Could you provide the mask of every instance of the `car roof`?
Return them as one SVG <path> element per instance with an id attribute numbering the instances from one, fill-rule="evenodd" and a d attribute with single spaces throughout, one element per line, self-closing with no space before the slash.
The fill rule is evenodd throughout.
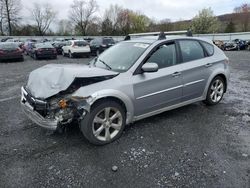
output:
<path id="1" fill-rule="evenodd" d="M 79 42 L 84 41 L 82 42 L 86 42 L 88 41 L 82 39 L 80 40 L 69 40 L 72 42 Z"/>
<path id="2" fill-rule="evenodd" d="M 126 42 L 131 42 L 146 43 L 151 44 L 155 43 L 159 43 L 163 41 L 168 41 L 180 39 L 189 39 L 189 40 L 191 39 L 204 41 L 209 43 L 213 44 L 212 40 L 204 38 L 195 37 L 191 37 L 175 35 L 168 35 L 167 34 L 166 39 L 160 40 L 158 40 L 158 36 L 149 36 L 133 38 L 131 40 L 123 41 Z"/>
<path id="3" fill-rule="evenodd" d="M 17 43 L 15 42 L 0 42 L 1 46 L 2 45 L 14 44 L 17 45 Z"/>

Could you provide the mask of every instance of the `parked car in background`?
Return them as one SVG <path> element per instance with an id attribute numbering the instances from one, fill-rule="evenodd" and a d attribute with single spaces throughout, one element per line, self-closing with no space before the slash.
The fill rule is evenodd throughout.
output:
<path id="1" fill-rule="evenodd" d="M 89 43 L 95 38 L 87 37 L 86 38 L 82 38 Z"/>
<path id="2" fill-rule="evenodd" d="M 49 43 L 34 43 L 36 44 L 32 44 L 32 47 L 30 51 L 29 50 L 29 55 L 35 59 L 39 59 L 46 58 L 56 59 L 57 57 L 57 52 L 55 48 Z"/>
<path id="3" fill-rule="evenodd" d="M 247 42 L 247 48 L 250 52 L 250 40 L 248 41 Z"/>
<path id="4" fill-rule="evenodd" d="M 89 57 L 90 55 L 90 47 L 88 43 L 84 40 L 70 40 L 72 41 L 67 41 L 65 46 L 62 47 L 62 52 L 63 56 L 68 56 L 70 58 L 76 57 L 83 56 Z"/>
<path id="5" fill-rule="evenodd" d="M 56 50 L 58 55 L 61 55 L 63 50 L 62 51 L 62 47 L 66 45 L 66 42 L 64 41 L 54 41 L 56 42 L 52 43 L 53 46 Z"/>
<path id="6" fill-rule="evenodd" d="M 214 40 L 213 43 L 218 47 L 223 50 L 224 46 L 224 42 L 220 40 Z"/>
<path id="7" fill-rule="evenodd" d="M 22 48 L 23 49 L 23 53 L 26 55 L 29 55 L 30 53 L 30 51 L 35 43 L 37 42 L 35 41 L 29 41 L 25 42 Z"/>
<path id="8" fill-rule="evenodd" d="M 235 39 L 235 40 L 227 42 L 224 44 L 224 48 L 222 48 L 226 51 L 237 50 L 244 50 L 247 48 L 247 44 L 246 41 L 241 40 L 239 39 Z"/>
<path id="9" fill-rule="evenodd" d="M 0 43 L 0 60 L 19 60 L 23 61 L 23 55 L 22 51 L 18 45 L 17 43 L 11 42 L 4 42 Z"/>
<path id="10" fill-rule="evenodd" d="M 115 42 L 113 38 L 111 37 L 103 37 L 101 38 L 97 38 L 93 39 L 90 43 L 91 54 L 93 55 L 97 55 L 97 56 L 107 49 L 115 44 Z"/>
<path id="11" fill-rule="evenodd" d="M 22 95 L 21 100 L 22 107 L 26 115 L 37 124 L 48 129 L 55 130 L 69 126 L 71 122 L 79 122 L 79 127 L 83 134 L 92 144 L 101 145 L 107 144 L 117 139 L 122 135 L 125 125 L 163 112 L 169 110 L 200 101 L 204 101 L 207 105 L 216 105 L 222 100 L 223 96 L 227 89 L 229 78 L 229 61 L 225 54 L 210 41 L 201 38 L 177 36 L 167 37 L 163 36 L 158 37 L 142 38 L 120 42 L 97 57 L 92 60 L 89 65 L 75 65 L 77 64 L 65 65 L 51 64 L 40 68 L 30 73 L 28 82 L 21 90 Z"/>
<path id="12" fill-rule="evenodd" d="M 2 37 L 1 42 L 5 42 L 9 39 L 14 39 L 11 37 L 5 37 L 7 38 L 3 38 Z"/>

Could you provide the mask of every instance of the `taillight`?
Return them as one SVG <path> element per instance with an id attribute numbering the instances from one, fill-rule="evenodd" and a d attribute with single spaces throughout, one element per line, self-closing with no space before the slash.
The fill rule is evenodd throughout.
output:
<path id="1" fill-rule="evenodd" d="M 39 52 L 40 52 L 43 50 L 41 49 L 36 50 Z"/>
<path id="2" fill-rule="evenodd" d="M 21 48 L 17 48 L 16 51 L 18 52 L 22 52 L 22 49 Z"/>

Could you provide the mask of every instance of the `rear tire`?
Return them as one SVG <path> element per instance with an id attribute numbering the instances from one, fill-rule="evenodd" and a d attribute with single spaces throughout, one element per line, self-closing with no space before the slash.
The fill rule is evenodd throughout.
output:
<path id="1" fill-rule="evenodd" d="M 36 60 L 38 60 L 37 54 L 35 53 L 34 52 L 33 58 Z"/>
<path id="2" fill-rule="evenodd" d="M 216 76 L 211 82 L 209 86 L 206 98 L 205 102 L 204 100 L 203 102 L 208 105 L 215 105 L 219 103 L 222 99 L 225 92 L 225 82 L 223 78 L 219 76 Z"/>
<path id="3" fill-rule="evenodd" d="M 124 129 L 126 121 L 126 117 L 124 108 L 118 103 L 114 101 L 100 101 L 102 102 L 98 102 L 91 107 L 91 111 L 84 118 L 80 123 L 80 128 L 83 134 L 87 140 L 91 143 L 95 145 L 104 145 L 112 142 L 120 137 Z"/>
<path id="4" fill-rule="evenodd" d="M 98 57 L 100 54 L 100 50 L 98 48 L 96 51 L 96 56 Z"/>

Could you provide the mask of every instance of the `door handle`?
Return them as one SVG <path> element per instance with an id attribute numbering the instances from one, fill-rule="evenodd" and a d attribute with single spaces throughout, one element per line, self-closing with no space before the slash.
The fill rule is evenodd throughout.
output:
<path id="1" fill-rule="evenodd" d="M 176 72 L 172 74 L 173 77 L 177 77 L 181 75 L 181 72 Z"/>
<path id="2" fill-rule="evenodd" d="M 212 66 L 212 64 L 211 63 L 207 63 L 205 66 L 206 68 L 207 66 L 207 68 Z"/>

